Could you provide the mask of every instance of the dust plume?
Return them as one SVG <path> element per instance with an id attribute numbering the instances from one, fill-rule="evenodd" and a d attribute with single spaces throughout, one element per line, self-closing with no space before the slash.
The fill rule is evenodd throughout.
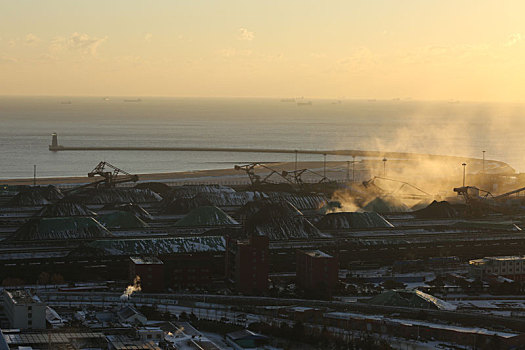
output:
<path id="1" fill-rule="evenodd" d="M 140 283 L 141 281 L 140 276 L 137 275 L 134 280 L 132 285 L 127 286 L 127 287 L 123 293 L 120 298 L 122 300 L 128 300 L 134 292 L 136 292 L 141 291 L 141 287 Z"/>
<path id="2" fill-rule="evenodd" d="M 376 159 L 362 159 L 356 164 L 359 172 L 370 178 L 361 178 L 359 182 L 351 185 L 351 190 L 335 193 L 332 199 L 339 201 L 348 209 L 362 208 L 363 204 L 376 196 L 396 198 L 402 200 L 408 206 L 414 205 L 419 197 L 429 199 L 445 199 L 458 197 L 452 189 L 462 185 L 465 170 L 465 185 L 475 186 L 496 193 L 523 186 L 517 182 L 515 170 L 509 165 L 500 160 L 512 159 L 518 155 L 517 150 L 509 150 L 501 136 L 519 137 L 520 130 L 525 130 L 525 121 L 518 117 L 524 109 L 524 105 L 508 105 L 457 103 L 423 103 L 414 105 L 402 118 L 395 121 L 386 120 L 383 124 L 377 126 L 376 132 L 366 137 L 356 145 L 357 149 L 385 152 L 383 157 Z M 410 159 L 389 157 L 387 152 L 397 152 L 416 153 L 421 155 Z M 371 180 L 372 187 L 362 183 Z M 393 104 L 388 108 L 400 108 Z"/>

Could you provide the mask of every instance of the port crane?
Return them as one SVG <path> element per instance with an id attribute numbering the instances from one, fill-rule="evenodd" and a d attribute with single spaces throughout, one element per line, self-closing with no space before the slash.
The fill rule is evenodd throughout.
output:
<path id="1" fill-rule="evenodd" d="M 245 171 L 249 178 L 252 186 L 255 186 L 263 184 L 267 184 L 272 183 L 268 180 L 275 174 L 276 174 L 284 178 L 288 182 L 293 183 L 289 179 L 285 177 L 278 171 L 267 166 L 263 163 L 250 163 L 243 165 L 235 165 L 234 168 L 236 170 L 240 170 Z M 255 169 L 259 167 L 270 171 L 269 174 L 263 177 L 260 175 L 256 174 Z"/>
<path id="2" fill-rule="evenodd" d="M 378 176 L 374 176 L 372 179 L 361 182 L 365 188 L 370 188 L 374 190 L 382 192 L 386 195 L 395 195 L 405 188 L 411 188 L 415 190 L 421 194 L 407 194 L 402 196 L 412 199 L 418 199 L 426 197 L 434 197 L 434 196 L 416 186 L 404 181 L 383 177 Z M 382 180 L 401 184 L 398 188 L 390 192 L 388 192 L 376 184 L 376 180 Z"/>
<path id="3" fill-rule="evenodd" d="M 316 172 L 309 169 L 301 169 L 290 171 L 282 170 L 280 172 L 262 163 L 251 163 L 244 165 L 235 165 L 234 170 L 242 170 L 246 172 L 252 185 L 255 186 L 263 184 L 270 184 L 269 179 L 274 175 L 280 176 L 287 183 L 303 188 L 306 184 L 302 176 L 305 174 L 312 174 L 320 178 L 317 182 L 317 184 L 328 183 L 330 182 L 328 178 Z M 270 172 L 264 177 L 255 173 L 256 168 L 264 168 Z"/>
<path id="4" fill-rule="evenodd" d="M 118 184 L 128 182 L 135 182 L 139 180 L 138 175 L 131 174 L 105 161 L 101 161 L 92 171 L 88 173 L 88 178 L 93 178 L 98 175 L 103 178 L 77 187 L 64 192 L 68 193 L 75 192 L 82 189 L 89 188 L 96 188 L 100 187 L 111 188 Z"/>
<path id="5" fill-rule="evenodd" d="M 139 179 L 138 175 L 134 175 L 127 172 L 107 162 L 101 161 L 89 174 L 88 172 L 88 177 L 94 177 L 97 175 L 104 177 L 99 182 L 98 180 L 98 185 L 102 184 L 106 187 L 113 187 L 117 184 L 127 182 L 135 182 Z M 112 170 L 107 171 L 106 167 Z"/>
<path id="6" fill-rule="evenodd" d="M 473 214 L 479 214 L 485 212 L 497 212 L 507 214 L 514 212 L 520 208 L 520 207 L 513 206 L 511 202 L 505 202 L 511 195 L 520 193 L 525 191 L 525 187 L 517 189 L 495 196 L 491 192 L 480 189 L 474 186 L 465 186 L 452 189 L 459 195 L 463 196 L 468 209 Z"/>
<path id="7" fill-rule="evenodd" d="M 294 183 L 302 187 L 305 183 L 303 180 L 302 175 L 306 173 L 312 174 L 320 178 L 317 182 L 318 184 L 323 183 L 329 182 L 329 179 L 325 176 L 309 169 L 299 169 L 297 170 L 291 171 L 287 171 L 283 170 L 281 173 L 281 176 L 286 179 L 291 183 Z"/>

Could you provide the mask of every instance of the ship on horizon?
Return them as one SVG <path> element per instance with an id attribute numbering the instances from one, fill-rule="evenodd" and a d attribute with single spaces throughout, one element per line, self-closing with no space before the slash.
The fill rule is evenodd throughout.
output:
<path id="1" fill-rule="evenodd" d="M 297 106 L 310 106 L 312 105 L 312 101 L 307 101 L 303 102 L 297 102 Z"/>

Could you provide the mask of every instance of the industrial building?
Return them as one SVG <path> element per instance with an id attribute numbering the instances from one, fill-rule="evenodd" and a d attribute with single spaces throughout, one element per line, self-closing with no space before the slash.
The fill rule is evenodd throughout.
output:
<path id="1" fill-rule="evenodd" d="M 251 235 L 249 239 L 245 240 L 241 240 L 229 238 L 227 242 L 226 269 L 226 275 L 229 281 L 237 291 L 249 294 L 261 294 L 267 291 L 268 287 L 269 263 L 269 241 L 268 237 L 260 235 Z"/>
<path id="2" fill-rule="evenodd" d="M 496 256 L 492 257 L 487 257 L 480 259 L 469 260 L 470 273 L 475 277 L 482 279 L 490 275 L 502 276 L 515 281 L 525 281 L 525 256 Z"/>
<path id="3" fill-rule="evenodd" d="M 16 290 L 12 291 L 4 290 L 3 295 L 4 307 L 4 311 L 12 328 L 21 329 L 46 329 L 46 305 L 28 291 L 24 290 Z"/>
<path id="4" fill-rule="evenodd" d="M 330 255 L 319 250 L 307 251 L 297 250 L 296 255 L 296 276 L 297 286 L 303 289 L 309 294 L 323 296 L 331 296 L 333 290 L 336 286 L 338 281 L 338 275 L 339 267 L 337 259 Z"/>
<path id="5" fill-rule="evenodd" d="M 155 292 L 162 292 L 165 288 L 165 279 L 164 263 L 159 259 L 155 257 L 130 257 L 130 273 L 129 278 L 132 282 L 138 275 L 140 278 L 140 282 L 141 290 L 146 293 Z"/>

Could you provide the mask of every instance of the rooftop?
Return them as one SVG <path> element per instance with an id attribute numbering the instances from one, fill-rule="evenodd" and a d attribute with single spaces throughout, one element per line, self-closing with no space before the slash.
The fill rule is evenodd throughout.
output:
<path id="1" fill-rule="evenodd" d="M 12 299 L 14 303 L 19 304 L 29 304 L 40 303 L 40 301 L 35 297 L 31 295 L 31 293 L 25 290 L 16 290 L 14 291 L 5 291 L 8 296 Z"/>
<path id="2" fill-rule="evenodd" d="M 154 257 L 130 257 L 131 260 L 134 264 L 139 265 L 159 265 L 163 264 L 163 261 L 158 258 Z"/>
<path id="3" fill-rule="evenodd" d="M 21 345 L 26 345 L 49 344 L 49 343 L 56 344 L 65 344 L 69 343 L 72 339 L 104 339 L 105 337 L 103 333 L 81 332 L 76 333 L 30 333 L 4 334 L 4 338 L 8 344 L 12 346 Z"/>
<path id="4" fill-rule="evenodd" d="M 493 260 L 501 261 L 518 260 L 525 260 L 525 256 L 499 256 L 495 257 L 486 257 L 486 259 Z"/>
<path id="5" fill-rule="evenodd" d="M 319 250 L 314 250 L 310 251 L 305 251 L 304 253 L 312 257 L 317 258 L 332 258 L 332 256 Z"/>
<path id="6" fill-rule="evenodd" d="M 493 257 L 486 257 L 479 259 L 474 259 L 469 261 L 470 266 L 471 265 L 483 265 L 491 261 L 525 261 L 525 256 L 497 256 Z"/>

